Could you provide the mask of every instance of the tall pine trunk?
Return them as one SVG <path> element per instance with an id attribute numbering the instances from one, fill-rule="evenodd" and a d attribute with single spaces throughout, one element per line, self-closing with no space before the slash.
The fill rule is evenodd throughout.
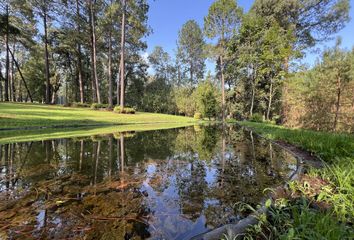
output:
<path id="1" fill-rule="evenodd" d="M 43 19 L 44 35 L 45 53 L 45 76 L 46 80 L 45 95 L 45 103 L 48 104 L 50 103 L 50 79 L 49 64 L 49 60 L 48 41 L 48 34 L 47 29 L 48 31 L 47 20 L 48 17 L 47 12 L 46 6 L 44 3 L 43 14 Z"/>
<path id="2" fill-rule="evenodd" d="M 11 85 L 12 97 L 12 101 L 15 102 L 16 102 L 16 94 L 15 81 L 14 66 L 14 61 L 12 58 L 11 65 Z M 15 54 L 15 43 L 13 46 L 13 54 Z"/>
<path id="3" fill-rule="evenodd" d="M 120 107 L 122 111 L 124 108 L 124 98 L 125 88 L 124 84 L 125 70 L 125 29 L 125 21 L 126 1 L 124 0 L 122 0 L 122 7 L 123 11 L 122 16 L 121 38 L 121 50 L 120 75 Z"/>
<path id="4" fill-rule="evenodd" d="M 108 54 L 108 78 L 109 88 L 108 101 L 109 109 L 112 109 L 113 107 L 113 91 L 112 72 L 112 25 L 113 25 L 111 13 L 110 11 L 110 22 L 109 37 L 108 41 L 109 45 Z M 111 1 L 111 6 L 112 4 L 112 0 Z"/>
<path id="5" fill-rule="evenodd" d="M 90 12 L 89 17 L 90 30 L 91 44 L 91 79 L 92 97 L 92 102 L 97 102 L 97 94 L 96 87 L 97 89 L 95 78 L 95 73 L 94 54 L 94 50 L 93 25 L 93 17 L 92 12 L 93 14 L 92 7 L 92 0 L 88 0 L 88 7 Z"/>
<path id="6" fill-rule="evenodd" d="M 80 102 L 83 103 L 84 103 L 84 86 L 83 82 L 82 63 L 82 57 L 80 40 L 79 39 L 77 43 L 78 59 L 78 78 L 79 82 L 80 98 Z M 77 19 L 80 19 L 79 0 L 76 0 L 76 11 Z M 80 23 L 78 21 L 77 26 L 77 30 L 78 34 L 82 34 L 81 33 Z"/>
<path id="7" fill-rule="evenodd" d="M 100 95 L 98 78 L 97 71 L 97 55 L 96 50 L 97 52 L 96 39 L 95 20 L 95 14 L 94 7 L 92 1 L 93 0 L 90 0 L 90 8 L 91 24 L 92 42 L 92 53 L 93 71 L 93 77 L 94 79 L 96 92 L 97 100 L 98 103 L 101 103 L 101 99 Z"/>
<path id="8" fill-rule="evenodd" d="M 4 91 L 4 95 L 5 101 L 9 101 L 9 70 L 10 66 L 9 61 L 9 8 L 7 4 L 6 6 L 6 29 L 5 36 L 6 54 L 5 73 Z"/>

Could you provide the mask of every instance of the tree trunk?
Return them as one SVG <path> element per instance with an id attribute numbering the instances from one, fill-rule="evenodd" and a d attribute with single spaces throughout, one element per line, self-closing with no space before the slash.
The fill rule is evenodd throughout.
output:
<path id="1" fill-rule="evenodd" d="M 9 61 L 9 8 L 7 4 L 6 6 L 6 27 L 5 38 L 6 52 L 5 75 L 4 91 L 4 95 L 5 101 L 9 101 L 9 70 L 10 66 Z"/>
<path id="2" fill-rule="evenodd" d="M 268 106 L 267 110 L 267 114 L 266 119 L 269 120 L 271 108 L 272 103 L 273 87 L 273 83 L 272 79 L 270 79 L 270 83 L 269 94 Z"/>
<path id="3" fill-rule="evenodd" d="M 109 45 L 108 54 L 108 77 L 109 87 L 108 108 L 111 109 L 113 108 L 113 91 L 112 72 L 112 23 L 113 25 L 111 13 L 110 11 L 110 22 L 109 37 L 108 41 Z M 111 1 L 111 6 L 112 4 L 112 0 Z"/>
<path id="4" fill-rule="evenodd" d="M 119 66 L 118 68 L 117 81 L 116 86 L 116 90 L 117 104 L 115 105 L 119 105 L 120 103 L 120 63 L 117 65 Z"/>
<path id="5" fill-rule="evenodd" d="M 93 19 L 92 0 L 89 0 L 88 3 L 90 12 L 89 17 L 90 28 L 91 42 L 91 76 L 92 96 L 92 102 L 97 102 L 97 94 L 96 87 L 97 89 L 95 78 L 95 68 L 94 59 L 95 45 L 95 41 L 93 37 L 94 35 L 93 30 L 94 22 L 93 24 Z"/>
<path id="6" fill-rule="evenodd" d="M 339 76 L 337 79 L 337 97 L 336 102 L 335 106 L 336 104 L 335 119 L 334 117 L 333 131 L 336 131 L 337 130 L 338 118 L 340 106 L 341 90 L 341 79 Z"/>
<path id="7" fill-rule="evenodd" d="M 0 62 L 0 102 L 4 101 L 3 100 L 3 87 L 2 83 L 3 79 L 2 72 L 2 66 Z"/>
<path id="8" fill-rule="evenodd" d="M 83 82 L 82 65 L 82 60 L 81 45 L 79 41 L 77 42 L 78 60 L 78 78 L 79 82 L 80 98 L 80 102 L 83 103 L 84 103 L 84 86 Z M 79 4 L 79 0 L 76 0 L 76 13 L 78 20 L 80 17 Z M 81 23 L 77 23 L 77 30 L 79 34 L 81 33 L 80 24 Z"/>
<path id="9" fill-rule="evenodd" d="M 225 87 L 224 70 L 224 66 L 223 57 L 221 54 L 220 58 L 221 72 L 221 79 L 222 95 L 222 120 L 224 123 L 225 119 Z"/>
<path id="10" fill-rule="evenodd" d="M 10 60 L 9 65 L 9 78 L 8 82 L 9 86 L 8 84 L 9 88 L 9 101 L 13 101 L 13 83 L 12 85 L 13 81 L 13 61 Z"/>
<path id="11" fill-rule="evenodd" d="M 121 37 L 121 50 L 120 75 L 121 75 L 120 80 L 120 107 L 122 111 L 124 108 L 124 98 L 125 88 L 124 84 L 125 70 L 125 58 L 124 54 L 125 50 L 125 15 L 126 1 L 124 0 L 122 0 L 122 5 L 123 11 L 122 18 Z"/>
<path id="12" fill-rule="evenodd" d="M 97 55 L 96 50 L 97 52 L 96 45 L 96 41 L 95 22 L 95 14 L 94 7 L 92 1 L 93 0 L 90 0 L 90 10 L 91 20 L 92 38 L 92 49 L 93 71 L 93 75 L 95 83 L 96 91 L 97 101 L 100 105 L 101 101 L 99 86 L 97 71 Z"/>
<path id="13" fill-rule="evenodd" d="M 12 97 L 12 101 L 15 102 L 16 100 L 16 93 L 15 82 L 14 67 L 14 62 L 12 58 L 11 65 L 11 83 Z M 15 54 L 15 43 L 13 46 L 13 54 Z"/>
<path id="14" fill-rule="evenodd" d="M 108 62 L 108 73 L 109 91 L 108 104 L 109 109 L 112 109 L 113 107 L 113 90 L 112 73 L 112 46 L 111 35 L 111 31 L 109 34 L 109 45 Z"/>
<path id="15" fill-rule="evenodd" d="M 43 19 L 44 35 L 45 53 L 45 74 L 46 82 L 45 99 L 45 103 L 48 104 L 50 103 L 50 82 L 49 63 L 49 58 L 48 45 L 48 41 L 47 22 L 47 11 L 46 6 L 44 6 Z"/>

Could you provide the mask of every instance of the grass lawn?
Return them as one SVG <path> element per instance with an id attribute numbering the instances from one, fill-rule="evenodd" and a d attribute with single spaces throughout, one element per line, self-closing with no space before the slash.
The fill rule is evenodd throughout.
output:
<path id="1" fill-rule="evenodd" d="M 325 167 L 321 169 L 309 169 L 308 173 L 299 180 L 289 184 L 289 189 L 284 190 L 280 193 L 270 209 L 270 215 L 266 218 L 260 221 L 260 225 L 250 229 L 251 238 L 264 239 L 351 239 L 354 235 L 353 225 L 354 221 L 354 135 L 344 134 L 338 134 L 297 129 L 291 129 L 280 126 L 262 123 L 246 122 L 239 122 L 239 124 L 250 128 L 262 135 L 271 139 L 284 141 L 302 148 L 313 153 L 321 158 L 325 163 Z"/>
<path id="2" fill-rule="evenodd" d="M 82 126 L 132 124 L 161 123 L 197 123 L 195 119 L 187 117 L 152 113 L 145 113 L 139 112 L 135 114 L 119 114 L 109 111 L 93 110 L 86 108 L 76 108 L 36 104 L 18 103 L 0 103 L 0 129 L 9 129 L 39 127 L 65 127 Z"/>

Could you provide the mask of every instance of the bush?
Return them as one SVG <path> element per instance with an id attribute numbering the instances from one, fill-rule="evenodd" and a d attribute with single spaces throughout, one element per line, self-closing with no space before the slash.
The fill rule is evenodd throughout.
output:
<path id="1" fill-rule="evenodd" d="M 108 108 L 108 105 L 106 104 L 93 103 L 91 106 L 91 109 L 97 110 L 98 109 L 103 109 Z"/>
<path id="2" fill-rule="evenodd" d="M 74 102 L 70 104 L 69 105 L 69 106 L 79 108 L 86 108 L 90 107 L 90 104 L 86 103 Z"/>
<path id="3" fill-rule="evenodd" d="M 261 122 L 259 123 L 263 122 L 263 117 L 262 115 L 258 113 L 254 113 L 253 115 L 249 117 L 249 121 L 254 122 Z"/>
<path id="4" fill-rule="evenodd" d="M 134 108 L 126 107 L 122 110 L 120 106 L 116 106 L 114 109 L 114 112 L 122 114 L 135 114 L 136 112 L 136 110 Z"/>
<path id="5" fill-rule="evenodd" d="M 200 120 L 202 117 L 201 113 L 197 112 L 194 114 L 194 119 Z"/>

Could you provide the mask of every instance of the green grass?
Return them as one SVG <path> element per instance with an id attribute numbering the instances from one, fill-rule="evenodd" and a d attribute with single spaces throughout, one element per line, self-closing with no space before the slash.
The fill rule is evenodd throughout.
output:
<path id="1" fill-rule="evenodd" d="M 342 158 L 349 157 L 354 158 L 354 135 L 333 133 L 310 131 L 312 130 L 295 129 L 291 129 L 276 125 L 262 123 L 250 122 L 239 122 L 239 124 L 253 129 L 257 132 L 266 137 L 273 140 L 281 140 L 295 145 L 302 148 L 315 154 L 326 162 L 331 164 L 337 162 L 338 158 Z"/>
<path id="2" fill-rule="evenodd" d="M 302 204 L 300 204 L 293 199 L 289 200 L 280 199 L 284 204 L 275 204 L 271 210 L 270 215 L 267 220 L 261 221 L 261 225 L 250 230 L 252 231 L 259 230 L 256 235 L 262 239 L 269 237 L 279 239 L 347 239 L 354 234 L 352 226 L 354 219 L 354 136 L 347 134 L 338 134 L 298 129 L 291 129 L 270 124 L 250 122 L 239 122 L 239 124 L 250 128 L 256 132 L 272 140 L 279 140 L 287 142 L 302 148 L 313 153 L 322 159 L 325 163 L 324 169 L 309 169 L 307 176 L 315 182 L 305 182 L 297 181 L 290 184 L 290 190 L 292 194 L 297 194 Z M 326 204 L 330 208 L 314 208 L 310 206 L 319 202 Z M 320 181 L 324 185 L 315 186 L 316 179 Z M 255 235 L 250 234 L 250 238 Z"/>
<path id="3" fill-rule="evenodd" d="M 124 124 L 135 124 L 158 123 L 197 123 L 195 119 L 186 117 L 163 114 L 138 112 L 135 114 L 118 114 L 113 112 L 107 111 L 93 110 L 85 108 L 76 108 L 36 104 L 14 103 L 0 103 L 0 129 L 32 128 L 35 127 L 62 127 L 85 126 L 113 125 Z"/>

